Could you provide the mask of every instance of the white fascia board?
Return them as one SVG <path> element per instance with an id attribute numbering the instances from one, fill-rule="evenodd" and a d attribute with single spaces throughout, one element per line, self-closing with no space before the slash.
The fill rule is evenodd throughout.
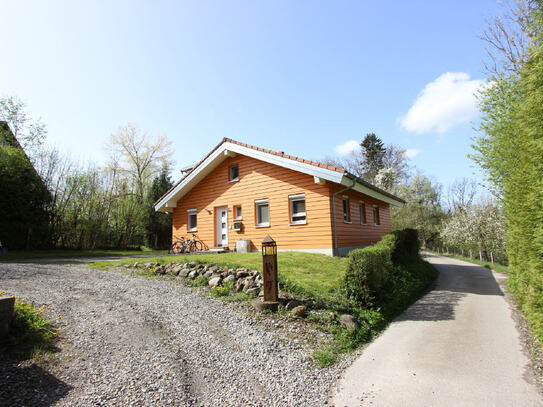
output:
<path id="1" fill-rule="evenodd" d="M 182 182 L 155 205 L 155 211 L 163 211 L 165 206 L 171 207 L 180 198 L 220 164 L 220 163 L 229 156 L 224 151 L 242 154 L 256 159 L 300 172 L 333 182 L 337 183 L 341 183 L 343 177 L 343 173 L 316 166 L 273 154 L 257 150 L 229 142 L 225 142 L 208 157 L 184 179 Z"/>
<path id="2" fill-rule="evenodd" d="M 342 173 L 295 160 L 246 147 L 236 144 L 226 142 L 225 144 L 227 149 L 238 153 L 244 155 L 286 168 L 290 169 L 337 183 L 340 183 L 343 177 L 343 173 Z"/>
<path id="3" fill-rule="evenodd" d="M 403 207 L 404 204 L 396 200 L 378 192 L 358 182 L 357 181 L 355 185 L 352 189 L 364 194 L 370 196 L 379 200 L 390 204 L 397 207 Z M 352 179 L 345 176 L 341 183 L 346 186 L 352 185 Z"/>

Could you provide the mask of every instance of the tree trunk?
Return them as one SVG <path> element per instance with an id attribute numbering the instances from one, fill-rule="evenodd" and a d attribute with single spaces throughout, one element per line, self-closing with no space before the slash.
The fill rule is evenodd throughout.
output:
<path id="1" fill-rule="evenodd" d="M 491 259 L 491 263 L 494 264 L 493 253 L 491 250 L 490 255 Z"/>

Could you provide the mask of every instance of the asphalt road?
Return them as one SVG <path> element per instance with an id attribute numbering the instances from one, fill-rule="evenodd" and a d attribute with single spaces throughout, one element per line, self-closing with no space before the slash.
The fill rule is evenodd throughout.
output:
<path id="1" fill-rule="evenodd" d="M 440 272 L 435 288 L 423 297 L 392 323 L 384 333 L 366 348 L 361 356 L 344 372 L 332 401 L 335 406 L 541 406 L 543 402 L 538 393 L 528 357 L 522 347 L 509 304 L 504 297 L 497 280 L 506 278 L 483 267 L 449 258 L 431 255 L 427 258 Z"/>

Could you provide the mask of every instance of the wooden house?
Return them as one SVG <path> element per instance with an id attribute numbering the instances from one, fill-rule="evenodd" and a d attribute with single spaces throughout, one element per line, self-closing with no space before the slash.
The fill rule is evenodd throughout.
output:
<path id="1" fill-rule="evenodd" d="M 211 152 L 192 168 L 186 170 L 186 175 L 155 203 L 155 211 L 173 213 L 173 239 L 195 233 L 209 248 L 235 249 L 238 240 L 246 240 L 250 250 L 258 250 L 264 237 L 269 234 L 277 242 L 278 250 L 290 250 L 323 253 L 330 255 L 346 255 L 350 250 L 372 244 L 391 231 L 390 205 L 402 206 L 404 201 L 366 182 L 342 169 L 249 145 L 225 138 Z"/>

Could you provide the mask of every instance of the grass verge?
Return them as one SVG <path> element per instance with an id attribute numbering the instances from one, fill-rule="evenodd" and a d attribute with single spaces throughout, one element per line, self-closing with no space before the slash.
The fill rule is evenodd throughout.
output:
<path id="1" fill-rule="evenodd" d="M 502 265 L 501 264 L 488 262 L 455 255 L 451 254 L 439 253 L 426 249 L 427 252 L 446 257 L 448 257 L 467 262 L 478 265 L 497 271 L 509 274 L 509 270 L 508 266 Z"/>
<path id="2" fill-rule="evenodd" d="M 29 250 L 13 251 L 7 254 L 0 254 L 0 262 L 42 258 L 59 258 L 82 257 L 95 257 L 118 256 L 149 255 L 149 256 L 166 254 L 167 250 L 153 250 L 149 249 L 135 250 L 103 250 L 99 249 L 95 250 L 68 250 L 53 249 L 49 250 Z"/>

